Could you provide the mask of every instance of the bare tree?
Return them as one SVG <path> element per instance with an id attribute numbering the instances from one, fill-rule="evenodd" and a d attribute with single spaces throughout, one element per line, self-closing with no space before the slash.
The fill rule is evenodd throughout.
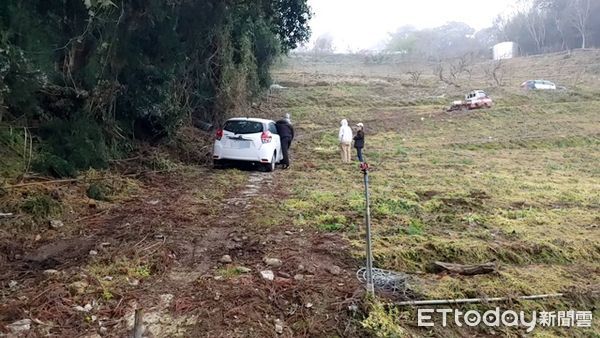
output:
<path id="1" fill-rule="evenodd" d="M 468 79 L 471 80 L 472 74 L 473 55 L 470 53 L 466 53 L 458 58 L 455 62 L 450 64 L 450 68 L 451 76 L 456 79 L 463 73 L 468 73 Z"/>
<path id="2" fill-rule="evenodd" d="M 582 48 L 586 48 L 586 40 L 588 27 L 588 23 L 590 15 L 590 0 L 571 0 L 570 4 L 571 10 L 570 21 L 574 28 L 578 31 L 581 36 L 582 40 Z"/>
<path id="3" fill-rule="evenodd" d="M 499 86 L 503 86 L 504 74 L 504 65 L 503 60 L 495 60 L 494 62 L 484 66 L 483 70 L 487 77 L 491 80 L 493 85 Z"/>
<path id="4" fill-rule="evenodd" d="M 410 71 L 406 73 L 411 76 L 410 77 L 413 83 L 413 85 L 417 86 L 420 80 L 422 73 L 422 71 Z"/>
<path id="5" fill-rule="evenodd" d="M 451 85 L 457 88 L 458 88 L 462 87 L 456 82 L 457 78 L 457 73 L 452 70 L 452 66 L 447 76 L 445 73 L 445 69 L 444 64 L 440 61 L 434 68 L 434 73 L 438 76 L 439 80 L 446 84 Z"/>
<path id="6" fill-rule="evenodd" d="M 330 54 L 334 52 L 333 38 L 331 35 L 327 34 L 323 34 L 317 38 L 313 47 L 312 50 L 315 54 Z"/>
<path id="7" fill-rule="evenodd" d="M 546 37 L 546 27 L 545 22 L 542 11 L 538 8 L 533 8 L 530 12 L 526 21 L 526 26 L 527 30 L 534 41 L 535 41 L 537 50 L 539 52 L 543 52 L 542 47 L 544 46 Z"/>

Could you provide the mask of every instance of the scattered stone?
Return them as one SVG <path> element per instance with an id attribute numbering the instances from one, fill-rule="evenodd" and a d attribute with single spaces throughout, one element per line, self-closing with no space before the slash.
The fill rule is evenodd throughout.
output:
<path id="1" fill-rule="evenodd" d="M 12 279 L 9 283 L 9 288 L 12 289 L 16 288 L 16 287 L 18 284 L 19 283 L 13 280 Z"/>
<path id="2" fill-rule="evenodd" d="M 223 255 L 220 259 L 219 261 L 222 263 L 231 263 L 232 261 L 232 259 L 230 255 Z"/>
<path id="3" fill-rule="evenodd" d="M 111 276 L 105 276 L 103 279 L 107 281 L 112 281 L 113 279 L 113 277 Z"/>
<path id="4" fill-rule="evenodd" d="M 89 253 L 90 256 L 94 256 L 98 255 L 98 252 L 95 250 L 90 250 Z"/>
<path id="5" fill-rule="evenodd" d="M 37 234 L 34 239 L 34 241 L 38 242 L 38 240 L 39 242 L 42 238 L 40 234 Z"/>
<path id="6" fill-rule="evenodd" d="M 246 240 L 249 238 L 246 236 L 242 236 L 242 240 Z"/>
<path id="7" fill-rule="evenodd" d="M 298 274 L 294 275 L 294 280 L 299 281 L 305 280 L 304 279 L 304 275 L 302 274 Z"/>
<path id="8" fill-rule="evenodd" d="M 285 231 L 286 236 L 287 235 L 291 235 L 289 236 L 293 235 L 293 232 L 289 231 Z"/>
<path id="9" fill-rule="evenodd" d="M 260 272 L 261 277 L 266 280 L 273 281 L 275 277 L 273 271 L 269 270 L 265 270 Z"/>
<path id="10" fill-rule="evenodd" d="M 220 292 L 217 291 L 215 295 L 214 300 L 217 301 L 219 300 L 221 295 Z"/>
<path id="11" fill-rule="evenodd" d="M 236 268 L 240 273 L 248 273 L 252 271 L 251 269 L 246 267 L 241 266 Z"/>
<path id="12" fill-rule="evenodd" d="M 77 311 L 84 312 L 90 312 L 92 309 L 92 305 L 88 303 L 84 307 L 80 306 L 76 306 L 73 308 Z"/>
<path id="13" fill-rule="evenodd" d="M 31 320 L 29 319 L 24 319 L 17 321 L 10 324 L 5 327 L 10 330 L 13 334 L 17 334 L 21 332 L 28 331 L 31 329 Z"/>
<path id="14" fill-rule="evenodd" d="M 174 295 L 172 294 L 161 294 L 160 297 L 161 306 L 165 308 L 170 306 L 171 303 L 174 298 Z"/>
<path id="15" fill-rule="evenodd" d="M 291 275 L 287 273 L 283 272 L 278 272 L 278 274 L 282 277 L 287 278 L 291 278 Z"/>
<path id="16" fill-rule="evenodd" d="M 313 306 L 313 304 L 309 302 L 305 304 L 305 307 L 308 308 L 312 308 Z"/>
<path id="17" fill-rule="evenodd" d="M 82 294 L 86 291 L 85 290 L 89 285 L 87 282 L 83 281 L 76 281 L 78 282 L 74 282 L 69 285 L 69 289 L 72 294 Z"/>
<path id="18" fill-rule="evenodd" d="M 135 286 L 139 285 L 139 280 L 135 279 L 132 279 L 128 280 L 128 281 L 131 286 Z"/>
<path id="19" fill-rule="evenodd" d="M 224 278 L 224 276 L 219 276 L 221 275 L 217 276 L 213 276 L 215 277 L 212 279 L 217 280 L 223 280 Z"/>
<path id="20" fill-rule="evenodd" d="M 44 275 L 49 276 L 54 275 L 58 273 L 58 270 L 52 269 L 46 269 L 48 270 L 44 270 L 43 273 Z"/>
<path id="21" fill-rule="evenodd" d="M 237 242 L 241 242 L 242 240 L 243 239 L 239 237 L 235 237 L 234 236 L 233 241 Z"/>
<path id="22" fill-rule="evenodd" d="M 151 200 L 146 202 L 148 203 L 146 204 L 152 205 L 156 205 L 160 203 L 160 200 Z"/>
<path id="23" fill-rule="evenodd" d="M 99 245 L 102 247 L 111 246 L 111 243 L 109 242 L 104 242 Z"/>
<path id="24" fill-rule="evenodd" d="M 339 275 L 342 271 L 342 270 L 339 266 L 335 265 L 330 265 L 332 266 L 328 266 L 327 269 L 328 272 L 334 275 Z"/>
<path id="25" fill-rule="evenodd" d="M 348 306 L 348 310 L 352 312 L 357 312 L 358 310 L 358 306 L 354 304 Z"/>
<path id="26" fill-rule="evenodd" d="M 62 221 L 58 220 L 50 220 L 49 223 L 51 228 L 56 229 L 60 228 L 64 226 L 64 223 Z"/>
<path id="27" fill-rule="evenodd" d="M 304 271 L 305 268 L 304 265 L 300 264 L 299 266 L 298 264 L 298 270 L 303 271 Z"/>
<path id="28" fill-rule="evenodd" d="M 282 334 L 283 332 L 283 324 L 282 320 L 278 319 L 276 319 L 274 320 L 275 332 L 278 334 Z"/>
<path id="29" fill-rule="evenodd" d="M 263 261 L 267 266 L 278 267 L 282 266 L 282 262 L 281 260 L 277 258 L 272 258 L 267 257 L 263 258 Z"/>

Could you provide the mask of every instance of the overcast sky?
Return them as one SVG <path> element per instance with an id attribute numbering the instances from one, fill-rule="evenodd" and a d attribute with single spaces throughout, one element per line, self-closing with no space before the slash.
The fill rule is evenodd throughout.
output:
<path id="1" fill-rule="evenodd" d="M 311 41 L 323 34 L 331 34 L 334 38 L 334 44 L 337 51 L 346 51 L 350 48 L 356 50 L 376 47 L 378 43 L 386 39 L 389 33 L 394 31 L 400 26 L 411 25 L 421 28 L 429 28 L 439 26 L 449 21 L 462 21 L 477 29 L 491 26 L 493 19 L 499 14 L 506 14 L 511 13 L 516 0 L 308 0 L 314 14 L 311 24 L 313 34 Z"/>

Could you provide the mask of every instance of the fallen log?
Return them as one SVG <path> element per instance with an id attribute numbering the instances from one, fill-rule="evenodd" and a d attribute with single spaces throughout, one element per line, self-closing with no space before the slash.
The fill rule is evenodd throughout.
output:
<path id="1" fill-rule="evenodd" d="M 466 265 L 451 263 L 442 262 L 436 261 L 434 264 L 438 271 L 446 271 L 452 273 L 469 276 L 473 275 L 484 274 L 492 273 L 497 271 L 497 265 L 495 262 L 491 262 L 480 264 L 470 265 Z"/>

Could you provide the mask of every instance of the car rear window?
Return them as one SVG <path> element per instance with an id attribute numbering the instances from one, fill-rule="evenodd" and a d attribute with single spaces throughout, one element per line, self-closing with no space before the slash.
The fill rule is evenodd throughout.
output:
<path id="1" fill-rule="evenodd" d="M 235 134 L 247 134 L 260 133 L 263 131 L 263 127 L 262 123 L 253 121 L 236 120 L 232 120 L 226 122 L 223 129 L 227 131 L 231 132 Z"/>

